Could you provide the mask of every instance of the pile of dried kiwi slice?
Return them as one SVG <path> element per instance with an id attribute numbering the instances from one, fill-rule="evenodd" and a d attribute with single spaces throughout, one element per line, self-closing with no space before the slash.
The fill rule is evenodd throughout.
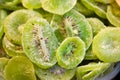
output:
<path id="1" fill-rule="evenodd" d="M 120 69 L 120 11 L 120 0 L 0 0 L 0 80 L 111 80 L 119 73 Z"/>

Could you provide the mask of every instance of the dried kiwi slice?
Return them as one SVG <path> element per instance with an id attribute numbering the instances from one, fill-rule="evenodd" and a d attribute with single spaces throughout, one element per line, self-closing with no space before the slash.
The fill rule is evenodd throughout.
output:
<path id="1" fill-rule="evenodd" d="M 90 24 L 92 28 L 93 33 L 94 37 L 100 30 L 105 28 L 106 27 L 102 21 L 101 21 L 97 18 L 87 18 L 87 19 Z"/>
<path id="2" fill-rule="evenodd" d="M 120 33 L 119 35 L 120 31 L 120 28 L 106 27 L 108 28 L 103 29 L 94 37 L 92 46 L 93 54 L 94 54 L 101 60 L 105 62 L 115 62 L 120 61 Z"/>
<path id="3" fill-rule="evenodd" d="M 86 49 L 88 49 L 92 42 L 93 35 L 92 33 L 92 29 L 89 23 L 84 16 L 77 11 L 76 10 L 72 10 L 62 16 L 54 15 L 53 20 L 51 22 L 51 26 L 55 29 L 53 30 L 57 30 L 61 33 L 61 37 L 64 37 L 65 38 L 69 36 L 77 36 L 81 38 L 85 43 L 86 45 Z"/>
<path id="4" fill-rule="evenodd" d="M 7 36 L 4 36 L 2 43 L 4 49 L 8 56 L 9 55 L 11 57 L 20 55 L 24 55 L 24 50 L 23 52 L 22 46 L 19 46 L 12 43 L 5 37 Z"/>
<path id="5" fill-rule="evenodd" d="M 41 18 L 36 18 L 38 17 L 30 19 L 26 24 L 25 24 L 22 37 L 23 48 L 25 52 L 25 53 L 29 58 L 30 60 L 40 67 L 44 69 L 48 68 L 53 66 L 57 61 L 55 57 L 55 51 L 58 46 L 58 41 L 51 27 L 48 22 L 45 19 Z"/>
<path id="6" fill-rule="evenodd" d="M 1 57 L 0 60 L 0 72 L 3 71 L 4 68 L 7 63 L 8 63 L 9 59 L 5 57 Z"/>
<path id="7" fill-rule="evenodd" d="M 38 67 L 35 67 L 35 71 L 37 76 L 42 80 L 71 80 L 72 78 L 75 74 L 76 68 L 67 70 L 68 69 L 65 69 L 56 64 L 57 65 L 55 65 L 52 67 L 48 69 L 42 69 Z"/>
<path id="8" fill-rule="evenodd" d="M 77 1 L 78 0 L 68 0 L 70 1 L 66 0 L 41 0 L 42 6 L 43 9 L 54 14 L 62 15 L 71 10 L 75 5 Z"/>
<path id="9" fill-rule="evenodd" d="M 15 10 L 22 9 L 23 7 L 19 5 L 21 2 L 21 0 L 0 0 L 0 9 Z"/>
<path id="10" fill-rule="evenodd" d="M 107 6 L 103 4 L 99 3 L 94 0 L 81 0 L 81 1 L 84 5 L 84 6 L 93 11 L 100 17 L 104 19 L 106 19 L 106 12 Z"/>
<path id="11" fill-rule="evenodd" d="M 21 35 L 19 31 L 18 30 L 21 25 L 25 23 L 26 23 L 27 20 L 31 18 L 36 16 L 40 17 L 41 15 L 37 12 L 30 10 L 23 9 L 21 10 L 17 10 L 7 16 L 4 22 L 4 29 L 6 36 L 10 42 L 14 43 L 18 45 L 21 45 Z"/>
<path id="12" fill-rule="evenodd" d="M 20 3 L 22 1 L 20 0 L 1 0 L 0 3 L 1 4 L 10 6 L 14 6 Z"/>
<path id="13" fill-rule="evenodd" d="M 4 32 L 3 26 L 3 22 L 6 16 L 7 16 L 7 12 L 4 10 L 0 10 L 0 39 L 1 39 Z"/>
<path id="14" fill-rule="evenodd" d="M 71 69 L 76 67 L 80 64 L 78 63 L 81 63 L 84 58 L 85 54 L 85 43 L 78 37 L 67 37 L 60 45 L 57 50 L 56 53 L 56 57 L 59 65 L 64 68 L 67 69 Z"/>
<path id="15" fill-rule="evenodd" d="M 41 0 L 21 0 L 24 7 L 30 9 L 36 9 L 41 8 Z"/>
<path id="16" fill-rule="evenodd" d="M 115 0 L 94 0 L 97 2 L 105 4 L 109 4 L 113 2 Z"/>
<path id="17" fill-rule="evenodd" d="M 107 11 L 107 18 L 111 24 L 117 27 L 120 27 L 120 22 L 119 19 L 120 21 L 120 16 L 116 16 L 113 12 L 113 8 L 114 9 L 112 6 L 108 6 Z"/>
<path id="18" fill-rule="evenodd" d="M 110 65 L 110 63 L 90 63 L 87 65 L 79 66 L 77 69 L 76 74 L 77 80 L 95 80 L 96 76 L 97 77 L 106 70 L 107 70 L 107 69 Z"/>
<path id="19" fill-rule="evenodd" d="M 81 2 L 80 0 L 79 3 L 78 1 L 74 8 L 76 10 L 83 14 L 83 15 L 88 16 L 94 15 L 94 11 L 92 11 L 85 7 Z"/>
<path id="20" fill-rule="evenodd" d="M 3 58 L 0 58 L 0 80 L 5 80 L 3 72 L 4 68 L 7 64 L 9 60 L 9 59 L 5 57 L 1 57 Z"/>
<path id="21" fill-rule="evenodd" d="M 16 56 L 12 58 L 8 61 L 8 63 L 5 67 L 4 71 L 4 75 L 6 80 L 36 80 L 35 72 L 34 71 L 34 67 L 32 63 L 31 64 L 30 60 L 25 57 L 21 56 Z"/>
<path id="22" fill-rule="evenodd" d="M 40 9 L 36 9 L 36 11 L 38 11 L 42 16 L 44 18 L 50 23 L 52 18 L 54 14 L 48 12 L 41 8 Z"/>

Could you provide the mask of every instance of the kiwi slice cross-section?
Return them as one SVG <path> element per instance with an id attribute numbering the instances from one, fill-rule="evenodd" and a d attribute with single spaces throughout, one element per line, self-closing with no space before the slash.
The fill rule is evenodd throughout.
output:
<path id="1" fill-rule="evenodd" d="M 2 44 L 4 49 L 8 56 L 13 57 L 13 56 L 24 55 L 24 52 L 22 46 L 16 45 L 10 42 L 6 37 L 5 35 L 3 38 Z"/>
<path id="2" fill-rule="evenodd" d="M 38 67 L 35 67 L 35 71 L 37 76 L 42 80 L 71 80 L 72 78 L 75 74 L 76 68 L 72 69 L 67 70 L 69 69 L 65 69 L 56 64 L 57 65 L 55 65 L 52 67 L 48 69 L 42 69 Z"/>
<path id="3" fill-rule="evenodd" d="M 84 58 L 85 54 L 85 43 L 78 37 L 67 37 L 60 45 L 57 50 L 56 53 L 56 57 L 59 65 L 64 68 L 67 69 L 71 69 L 76 67 L 80 64 L 78 63 L 81 63 Z"/>
<path id="4" fill-rule="evenodd" d="M 3 25 L 4 27 L 4 29 L 6 36 L 10 42 L 15 43 L 13 44 L 21 45 L 21 34 L 18 29 L 19 29 L 20 26 L 26 23 L 26 21 L 33 17 L 37 16 L 40 17 L 41 15 L 39 13 L 32 10 L 29 10 L 23 9 L 21 10 L 17 10 L 13 12 L 10 14 L 9 13 L 9 17 L 8 15 L 5 20 Z"/>
<path id="5" fill-rule="evenodd" d="M 71 10 L 75 5 L 77 1 L 78 0 L 68 0 L 70 1 L 66 0 L 41 0 L 42 6 L 43 9 L 54 14 L 62 15 Z"/>
<path id="6" fill-rule="evenodd" d="M 22 38 L 23 48 L 25 52 L 25 53 L 29 58 L 30 60 L 40 67 L 44 69 L 51 67 L 55 64 L 56 64 L 57 61 L 55 57 L 55 53 L 56 49 L 58 46 L 58 41 L 51 27 L 48 22 L 44 19 L 43 18 L 39 18 L 35 17 L 37 18 L 33 18 L 28 21 L 24 26 L 24 28 Z"/>
<path id="7" fill-rule="evenodd" d="M 120 34 L 119 34 L 120 32 L 120 28 L 110 27 L 106 27 L 108 28 L 103 29 L 94 37 L 92 46 L 93 54 L 95 54 L 98 58 L 99 59 L 102 61 L 107 62 L 116 62 L 120 61 Z"/>
<path id="8" fill-rule="evenodd" d="M 80 37 L 85 43 L 86 45 L 86 49 L 88 49 L 92 42 L 93 34 L 92 35 L 92 30 L 91 26 L 84 16 L 85 15 L 80 14 L 79 12 L 75 10 L 72 10 L 62 16 L 54 15 L 54 16 L 51 22 L 51 25 L 53 28 L 55 32 L 56 30 L 62 34 L 58 34 L 62 37 L 60 38 L 62 42 L 62 39 L 67 37 L 76 36 Z"/>
<path id="9" fill-rule="evenodd" d="M 4 75 L 6 80 L 36 80 L 36 78 L 33 64 L 31 62 L 29 59 L 23 56 L 16 56 L 14 57 L 13 57 L 10 59 L 5 67 L 4 71 Z"/>

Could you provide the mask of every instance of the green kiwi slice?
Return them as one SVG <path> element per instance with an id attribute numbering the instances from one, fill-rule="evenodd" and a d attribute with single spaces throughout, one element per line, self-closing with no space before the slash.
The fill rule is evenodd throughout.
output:
<path id="1" fill-rule="evenodd" d="M 94 36 L 102 29 L 104 29 L 106 27 L 102 21 L 101 21 L 97 18 L 87 18 L 87 19 L 91 26 L 92 27 L 93 35 Z"/>
<path id="2" fill-rule="evenodd" d="M 18 30 L 21 25 L 26 23 L 26 21 L 33 17 L 37 16 L 40 17 L 41 15 L 39 13 L 32 10 L 29 10 L 23 9 L 21 10 L 17 10 L 13 12 L 7 16 L 4 22 L 4 29 L 6 36 L 10 42 L 15 43 L 13 44 L 21 45 L 21 35 L 19 31 Z"/>
<path id="3" fill-rule="evenodd" d="M 104 19 L 106 19 L 106 12 L 107 6 L 103 4 L 99 3 L 94 0 L 81 0 L 81 1 L 84 5 L 84 6 L 93 11 L 100 17 Z"/>
<path id="4" fill-rule="evenodd" d="M 85 43 L 86 45 L 86 49 L 88 49 L 92 42 L 93 34 L 92 35 L 92 30 L 91 26 L 84 16 L 85 15 L 80 14 L 79 12 L 75 10 L 72 10 L 62 16 L 56 15 L 54 15 L 52 21 L 51 20 L 51 25 L 55 31 L 58 30 L 56 31 L 60 31 L 58 32 L 62 34 L 58 34 L 61 36 L 60 40 L 61 38 L 61 42 L 63 38 L 61 37 L 67 38 L 65 37 L 73 36 L 77 36 L 81 38 Z"/>
<path id="5" fill-rule="evenodd" d="M 77 80 L 95 80 L 96 76 L 97 77 L 102 73 L 107 70 L 107 69 L 110 65 L 110 63 L 104 63 L 98 62 L 100 63 L 90 63 L 86 65 L 80 66 L 77 68 L 76 74 Z"/>
<path id="6" fill-rule="evenodd" d="M 95 54 L 101 61 L 108 62 L 115 62 L 120 61 L 120 37 L 119 39 L 120 35 L 119 32 L 120 34 L 120 28 L 108 27 L 104 29 L 103 29 L 94 37 L 92 47 L 93 54 Z"/>
<path id="7" fill-rule="evenodd" d="M 77 0 L 68 0 L 70 1 L 66 0 L 41 0 L 42 6 L 43 9 L 51 13 L 55 14 L 62 15 L 69 11 L 74 7 L 77 2 Z"/>
<path id="8" fill-rule="evenodd" d="M 78 63 L 81 63 L 84 58 L 85 54 L 85 43 L 78 37 L 67 37 L 60 45 L 57 50 L 56 53 L 56 57 L 59 65 L 64 68 L 67 69 L 71 69 L 76 67 L 80 64 Z"/>
<path id="9" fill-rule="evenodd" d="M 36 80 L 36 78 L 33 64 L 31 62 L 29 59 L 23 56 L 16 56 L 14 57 L 13 57 L 10 59 L 5 67 L 4 71 L 4 75 L 6 80 Z"/>
<path id="10" fill-rule="evenodd" d="M 45 69 L 51 67 L 55 64 L 56 64 L 57 61 L 55 57 L 55 53 L 56 49 L 58 46 L 58 41 L 50 25 L 46 20 L 42 18 L 39 18 L 35 17 L 37 18 L 33 18 L 28 21 L 24 26 L 23 34 L 22 36 L 22 40 L 23 50 L 24 50 L 26 55 L 28 56 L 31 61 L 43 69 Z"/>
<path id="11" fill-rule="evenodd" d="M 83 14 L 83 15 L 88 16 L 94 15 L 94 11 L 92 11 L 85 7 L 81 2 L 82 1 L 78 1 L 75 6 L 74 9 L 78 11 Z"/>
<path id="12" fill-rule="evenodd" d="M 2 37 L 4 32 L 3 23 L 4 20 L 7 15 L 7 12 L 5 10 L 1 10 L 0 8 L 0 40 Z"/>
<path id="13" fill-rule="evenodd" d="M 41 0 L 23 0 L 21 1 L 24 7 L 30 9 L 36 9 L 41 8 Z"/>
<path id="14" fill-rule="evenodd" d="M 19 46 L 12 43 L 5 37 L 7 36 L 4 36 L 2 43 L 4 49 L 8 56 L 9 55 L 11 57 L 20 55 L 24 55 L 24 50 L 23 52 L 22 46 Z"/>
<path id="15" fill-rule="evenodd" d="M 55 65 L 52 67 L 48 69 L 42 69 L 38 67 L 35 67 L 35 71 L 37 76 L 42 80 L 71 80 L 72 78 L 75 74 L 76 68 L 72 69 L 67 70 L 69 69 L 65 69 L 56 64 L 57 65 Z"/>
<path id="16" fill-rule="evenodd" d="M 48 12 L 41 8 L 40 9 L 36 9 L 36 11 L 38 11 L 42 16 L 44 18 L 50 23 L 52 18 L 54 14 Z"/>

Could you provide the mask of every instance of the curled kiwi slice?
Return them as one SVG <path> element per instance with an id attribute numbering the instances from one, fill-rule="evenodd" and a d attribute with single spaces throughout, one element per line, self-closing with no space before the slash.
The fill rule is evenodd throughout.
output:
<path id="1" fill-rule="evenodd" d="M 30 60 L 40 67 L 44 69 L 48 68 L 53 66 L 57 61 L 55 57 L 55 51 L 58 46 L 58 41 L 51 27 L 48 22 L 44 19 L 43 18 L 39 18 L 35 17 L 37 18 L 33 18 L 28 21 L 27 22 L 24 27 L 22 38 L 23 48 L 25 52 L 25 53 L 29 58 Z"/>
<path id="2" fill-rule="evenodd" d="M 30 60 L 28 58 L 21 56 L 16 56 L 14 57 L 13 57 L 9 60 L 7 65 L 5 67 L 4 71 L 4 75 L 6 80 L 36 80 L 35 72 L 34 71 L 34 67 Z"/>
<path id="3" fill-rule="evenodd" d="M 22 46 L 19 46 L 12 43 L 5 37 L 7 36 L 4 36 L 2 43 L 4 49 L 8 56 L 9 55 L 11 57 L 20 55 L 24 55 L 24 50 L 23 52 Z"/>
<path id="4" fill-rule="evenodd" d="M 103 29 L 94 37 L 93 42 L 92 48 L 93 52 L 93 54 L 94 54 L 101 60 L 105 62 L 115 62 L 120 61 L 120 33 L 119 35 L 120 31 L 120 28 L 106 27 L 108 28 Z"/>
<path id="5" fill-rule="evenodd" d="M 99 3 L 94 0 L 81 0 L 81 1 L 84 5 L 84 6 L 93 11 L 100 17 L 104 19 L 106 19 L 106 12 L 107 6 L 103 4 Z"/>
<path id="6" fill-rule="evenodd" d="M 22 0 L 22 3 L 25 8 L 32 9 L 36 9 L 41 8 L 41 0 Z"/>
<path id="7" fill-rule="evenodd" d="M 36 66 L 35 69 L 36 75 L 42 80 L 71 80 L 72 78 L 75 74 L 76 69 L 74 68 L 75 69 L 70 69 L 68 70 L 63 68 L 56 64 L 57 65 L 55 65 L 52 67 L 48 69 L 42 69 Z"/>
<path id="8" fill-rule="evenodd" d="M 68 0 L 70 1 L 66 0 L 41 0 L 42 6 L 43 9 L 54 14 L 62 15 L 71 10 L 75 5 L 77 1 L 78 0 Z"/>
<path id="9" fill-rule="evenodd" d="M 113 14 L 113 12 L 112 8 L 113 10 L 112 6 L 108 6 L 107 11 L 107 18 L 111 24 L 117 27 L 120 27 L 120 21 L 119 23 L 120 17 L 120 16 L 117 16 Z"/>
<path id="10" fill-rule="evenodd" d="M 87 8 L 82 4 L 81 0 L 79 0 L 76 4 L 74 8 L 74 9 L 78 11 L 84 15 L 86 16 L 90 16 L 94 15 L 94 11 L 92 11 Z"/>
<path id="11" fill-rule="evenodd" d="M 21 45 L 21 35 L 18 29 L 19 29 L 19 28 L 22 24 L 26 23 L 26 21 L 33 17 L 38 16 L 38 17 L 42 16 L 38 13 L 34 11 L 30 10 L 23 9 L 21 10 L 17 10 L 13 12 L 8 16 L 6 18 L 4 22 L 4 29 L 6 36 L 10 42 L 15 43 L 13 44 Z"/>
<path id="12" fill-rule="evenodd" d="M 77 68 L 76 74 L 77 80 L 96 80 L 94 79 L 100 75 L 100 74 L 107 70 L 107 69 L 110 65 L 110 63 L 102 63 L 98 62 L 100 63 L 90 63 L 86 65 L 80 66 Z"/>
<path id="13" fill-rule="evenodd" d="M 71 69 L 76 67 L 80 64 L 78 63 L 81 63 L 84 58 L 85 54 L 85 43 L 78 37 L 67 37 L 60 45 L 57 50 L 56 53 L 56 57 L 59 65 L 64 68 L 67 69 Z"/>
<path id="14" fill-rule="evenodd" d="M 54 15 L 52 22 L 51 20 L 51 25 L 54 29 L 59 31 L 61 33 L 60 35 L 65 38 L 71 36 L 77 36 L 81 38 L 85 43 L 86 45 L 86 49 L 88 49 L 92 41 L 93 36 L 92 31 L 92 29 L 89 23 L 84 16 L 77 11 L 76 10 L 72 10 L 62 16 Z"/>
<path id="15" fill-rule="evenodd" d="M 101 21 L 97 18 L 87 18 L 87 19 L 90 24 L 92 28 L 93 33 L 94 37 L 100 30 L 105 28 L 106 27 L 102 21 Z"/>
<path id="16" fill-rule="evenodd" d="M 0 39 L 1 39 L 4 32 L 3 26 L 3 22 L 6 16 L 7 16 L 7 12 L 5 10 L 1 10 L 0 8 Z"/>

